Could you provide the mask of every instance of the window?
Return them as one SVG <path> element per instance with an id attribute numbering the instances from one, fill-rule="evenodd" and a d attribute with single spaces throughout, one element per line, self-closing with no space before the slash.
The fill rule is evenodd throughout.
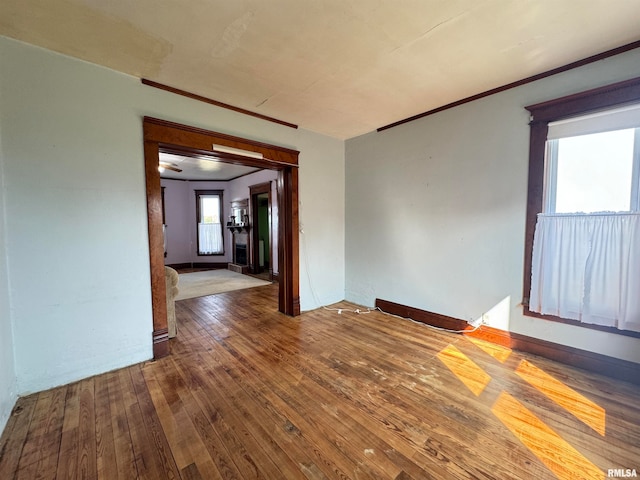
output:
<path id="1" fill-rule="evenodd" d="M 640 288 L 640 78 L 527 107 L 532 114 L 525 255 L 524 300 L 525 314 L 635 336 L 640 332 L 640 300 L 636 293 Z"/>
<path id="2" fill-rule="evenodd" d="M 609 110 L 588 116 L 550 123 L 547 138 L 544 213 L 565 213 L 626 212 L 639 210 L 640 158 L 640 128 L 617 128 L 640 126 L 640 105 L 613 110 Z"/>
<path id="3" fill-rule="evenodd" d="M 224 250 L 223 233 L 221 220 L 222 216 L 222 191 L 214 190 L 196 190 L 197 241 L 198 255 L 224 255 Z"/>

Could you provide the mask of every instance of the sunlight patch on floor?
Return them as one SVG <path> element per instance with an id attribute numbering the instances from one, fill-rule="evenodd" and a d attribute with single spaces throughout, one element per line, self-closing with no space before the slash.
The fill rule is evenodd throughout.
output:
<path id="1" fill-rule="evenodd" d="M 477 396 L 479 396 L 492 378 L 479 366 L 453 345 L 449 345 L 436 355 L 455 375 L 461 381 Z"/>
<path id="2" fill-rule="evenodd" d="M 465 337 L 470 341 L 485 352 L 502 363 L 504 363 L 511 353 L 512 351 L 511 349 L 492 343 L 482 340 L 471 337 Z"/>
<path id="3" fill-rule="evenodd" d="M 526 360 L 522 360 L 516 370 L 516 373 L 523 379 L 553 401 L 567 410 L 581 421 L 595 430 L 601 435 L 605 436 L 606 413 L 604 409 L 579 393 L 567 386 L 563 383 Z"/>
<path id="4" fill-rule="evenodd" d="M 509 393 L 503 389 L 491 409 L 493 413 L 535 456 L 561 480 L 570 479 L 603 479 L 603 472 Z M 601 435 L 605 436 L 606 412 L 603 408 L 523 358 L 516 368 L 515 372 L 517 376 Z M 481 394 L 491 380 L 491 376 L 455 346 L 450 344 L 436 355 L 459 380 L 477 396 Z M 508 348 L 482 340 L 466 337 L 469 341 L 499 362 L 504 363 L 513 351 Z"/>
<path id="5" fill-rule="evenodd" d="M 512 433 L 560 479 L 603 479 L 603 472 L 551 429 L 511 395 L 503 391 L 493 406 L 492 411 Z"/>

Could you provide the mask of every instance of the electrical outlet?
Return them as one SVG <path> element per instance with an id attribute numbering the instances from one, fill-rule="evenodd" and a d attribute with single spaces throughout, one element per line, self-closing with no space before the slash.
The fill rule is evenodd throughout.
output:
<path id="1" fill-rule="evenodd" d="M 485 323 L 485 316 L 483 315 L 484 316 L 474 319 L 468 320 L 468 324 L 472 326 L 473 327 L 478 327 L 484 323 Z"/>

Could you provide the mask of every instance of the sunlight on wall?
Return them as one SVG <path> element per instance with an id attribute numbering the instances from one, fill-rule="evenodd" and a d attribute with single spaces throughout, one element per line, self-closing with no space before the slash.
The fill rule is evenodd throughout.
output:
<path id="1" fill-rule="evenodd" d="M 509 331 L 510 319 L 511 297 L 507 296 L 482 315 L 481 320 L 482 318 L 483 323 L 502 330 Z"/>

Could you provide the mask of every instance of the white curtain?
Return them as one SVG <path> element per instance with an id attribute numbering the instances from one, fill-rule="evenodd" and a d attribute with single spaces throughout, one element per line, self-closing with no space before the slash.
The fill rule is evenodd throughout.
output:
<path id="1" fill-rule="evenodd" d="M 199 249 L 199 254 L 219 254 L 223 253 L 223 246 L 222 229 L 220 223 L 198 223 Z"/>
<path id="2" fill-rule="evenodd" d="M 573 214 L 563 215 L 539 214 L 534 238 L 532 268 L 532 277 L 529 307 L 531 311 L 626 330 L 640 331 L 640 214 L 606 214 Z"/>
<path id="3" fill-rule="evenodd" d="M 167 245 L 166 230 L 166 226 L 164 223 L 162 227 L 163 233 L 163 243 L 164 253 L 166 256 L 167 252 Z"/>

